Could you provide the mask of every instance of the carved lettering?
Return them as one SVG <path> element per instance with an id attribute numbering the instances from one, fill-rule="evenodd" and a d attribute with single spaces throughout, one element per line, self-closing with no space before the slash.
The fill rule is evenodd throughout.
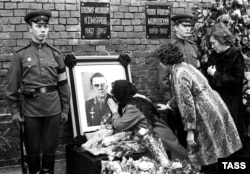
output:
<path id="1" fill-rule="evenodd" d="M 110 3 L 101 2 L 97 1 L 99 2 L 88 2 L 80 3 L 81 7 L 81 38 L 86 39 L 110 39 Z"/>
<path id="2" fill-rule="evenodd" d="M 169 5 L 147 5 L 146 12 L 146 35 L 147 39 L 167 38 L 171 38 L 171 25 L 170 21 L 171 11 L 171 6 Z"/>
<path id="3" fill-rule="evenodd" d="M 89 35 L 93 35 L 95 30 L 93 29 L 95 28 L 85 28 L 85 34 Z"/>
<path id="4" fill-rule="evenodd" d="M 160 34 L 167 34 L 168 32 L 168 28 L 160 28 Z"/>
<path id="5" fill-rule="evenodd" d="M 169 13 L 170 13 L 168 9 L 157 9 L 157 15 L 169 15 Z"/>
<path id="6" fill-rule="evenodd" d="M 147 9 L 147 14 L 150 15 L 156 15 L 156 9 Z"/>
<path id="7" fill-rule="evenodd" d="M 167 18 L 148 18 L 148 25 L 169 25 L 169 19 Z"/>
<path id="8" fill-rule="evenodd" d="M 149 28 L 149 34 L 158 34 L 158 28 Z"/>
<path id="9" fill-rule="evenodd" d="M 107 28 L 98 28 L 96 29 L 97 33 L 98 34 L 106 34 Z"/>
<path id="10" fill-rule="evenodd" d="M 81 12 L 84 13 L 93 13 L 94 11 L 94 7 L 81 7 Z"/>
<path id="11" fill-rule="evenodd" d="M 108 14 L 109 12 L 109 8 L 107 7 L 96 7 L 95 9 L 95 13 L 100 14 Z"/>
<path id="12" fill-rule="evenodd" d="M 107 17 L 103 17 L 89 16 L 84 16 L 84 23 L 87 24 L 101 24 L 106 25 L 107 23 Z"/>

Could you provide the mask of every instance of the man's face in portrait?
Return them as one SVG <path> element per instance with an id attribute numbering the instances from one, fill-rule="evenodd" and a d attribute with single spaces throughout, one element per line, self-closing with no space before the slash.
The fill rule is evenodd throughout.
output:
<path id="1" fill-rule="evenodd" d="M 103 77 L 95 77 L 94 79 L 93 77 L 92 83 L 92 87 L 94 91 L 96 97 L 97 96 L 99 98 L 105 98 L 107 96 L 108 90 L 108 86 L 105 78 Z"/>

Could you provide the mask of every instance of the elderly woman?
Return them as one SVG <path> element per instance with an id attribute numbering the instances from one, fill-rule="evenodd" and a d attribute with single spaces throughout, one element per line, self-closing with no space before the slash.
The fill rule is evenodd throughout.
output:
<path id="1" fill-rule="evenodd" d="M 242 144 L 234 122 L 225 104 L 217 92 L 214 91 L 210 86 L 205 76 L 201 72 L 191 65 L 183 62 L 183 56 L 178 47 L 174 43 L 170 42 L 160 46 L 155 52 L 155 57 L 159 59 L 161 64 L 165 67 L 171 77 L 171 84 L 175 98 L 174 98 L 182 117 L 184 128 L 187 133 L 188 154 L 190 159 L 194 157 L 201 166 L 217 163 L 218 158 L 225 158 L 232 154 L 241 148 Z M 163 104 L 157 104 L 159 110 L 163 110 L 167 108 L 167 105 Z"/>
<path id="2" fill-rule="evenodd" d="M 178 140 L 171 130 L 160 117 L 156 109 L 149 99 L 142 95 L 138 94 L 136 89 L 134 85 L 128 81 L 124 80 L 118 80 L 114 82 L 113 81 L 111 95 L 112 93 L 117 103 L 115 103 L 113 99 L 108 99 L 108 104 L 113 114 L 112 119 L 112 125 L 116 131 L 131 131 L 137 133 L 140 128 L 148 129 L 158 137 L 161 138 L 164 148 L 170 150 L 172 159 L 181 159 L 179 160 L 187 159 L 187 154 L 186 149 L 179 144 Z"/>

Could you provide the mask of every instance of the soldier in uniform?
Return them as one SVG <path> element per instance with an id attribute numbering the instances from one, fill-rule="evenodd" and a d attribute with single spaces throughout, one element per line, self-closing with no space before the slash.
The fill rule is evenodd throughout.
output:
<path id="1" fill-rule="evenodd" d="M 111 112 L 109 108 L 107 103 L 107 99 L 111 97 L 110 96 L 108 93 L 108 86 L 107 82 L 105 78 L 102 74 L 98 72 L 93 74 L 90 79 L 91 88 L 95 94 L 95 97 L 88 100 L 87 100 L 85 105 L 86 107 L 87 122 L 88 126 L 95 126 L 99 125 L 103 122 L 104 123 L 109 120 L 104 120 L 111 118 Z"/>
<path id="2" fill-rule="evenodd" d="M 185 14 L 182 14 L 174 16 L 171 18 L 174 23 L 174 26 L 175 34 L 173 38 L 174 41 L 180 49 L 183 54 L 185 62 L 191 64 L 195 67 L 199 69 L 200 68 L 200 64 L 198 48 L 195 42 L 192 41 L 187 38 L 190 38 L 191 36 L 191 31 L 193 23 L 193 16 L 191 15 Z"/>
<path id="3" fill-rule="evenodd" d="M 23 122 L 24 126 L 24 130 L 25 142 L 27 153 L 28 167 L 31 174 L 54 174 L 55 153 L 58 143 L 60 122 L 65 123 L 68 119 L 70 95 L 70 92 L 66 76 L 65 66 L 63 57 L 60 51 L 49 45 L 46 41 L 49 29 L 48 24 L 51 16 L 51 12 L 46 10 L 36 10 L 28 13 L 24 19 L 32 36 L 30 43 L 26 46 L 22 48 L 15 53 L 11 63 L 8 79 L 8 84 L 6 90 L 6 95 L 11 109 L 13 122 L 19 124 L 18 122 Z M 42 145 L 42 166 L 40 166 L 40 145 Z"/>
<path id="4" fill-rule="evenodd" d="M 171 42 L 174 42 L 180 49 L 184 57 L 184 62 L 188 63 L 192 65 L 198 69 L 200 68 L 199 54 L 197 44 L 192 41 L 187 39 L 191 36 L 191 30 L 193 23 L 193 17 L 192 15 L 184 14 L 181 14 L 174 16 L 171 18 L 174 23 L 174 29 L 175 33 Z M 168 114 L 167 122 L 175 133 L 181 144 L 185 147 L 187 147 L 186 139 L 187 135 L 187 134 L 184 130 L 184 125 L 183 127 L 182 119 L 177 108 L 177 106 L 174 97 L 167 102 L 169 103 L 165 106 L 167 106 Z M 168 77 L 165 72 L 164 66 L 160 63 L 159 70 L 160 74 L 159 75 L 160 85 L 163 86 L 170 86 L 170 85 L 166 83 L 169 83 L 171 77 Z"/>

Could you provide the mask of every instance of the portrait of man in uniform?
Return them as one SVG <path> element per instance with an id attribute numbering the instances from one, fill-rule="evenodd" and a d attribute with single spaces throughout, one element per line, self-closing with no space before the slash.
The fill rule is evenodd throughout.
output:
<path id="1" fill-rule="evenodd" d="M 105 119 L 111 116 L 111 112 L 107 104 L 107 100 L 110 96 L 108 93 L 108 84 L 106 79 L 102 73 L 96 72 L 90 78 L 90 87 L 93 93 L 94 97 L 91 98 L 86 101 L 85 105 L 86 109 L 87 123 L 88 126 L 96 126 L 101 124 L 101 123 L 106 121 Z"/>
<path id="2" fill-rule="evenodd" d="M 74 136 L 81 135 L 79 134 L 93 132 L 99 129 L 104 124 L 111 124 L 112 114 L 107 104 L 107 100 L 111 97 L 110 92 L 112 88 L 112 84 L 115 80 L 124 79 L 130 80 L 131 78 L 130 68 L 129 64 L 126 68 L 119 62 L 117 54 L 112 56 L 77 56 L 78 63 L 72 69 L 68 69 L 69 75 L 69 79 L 73 96 L 71 103 L 71 115 L 73 126 Z"/>

